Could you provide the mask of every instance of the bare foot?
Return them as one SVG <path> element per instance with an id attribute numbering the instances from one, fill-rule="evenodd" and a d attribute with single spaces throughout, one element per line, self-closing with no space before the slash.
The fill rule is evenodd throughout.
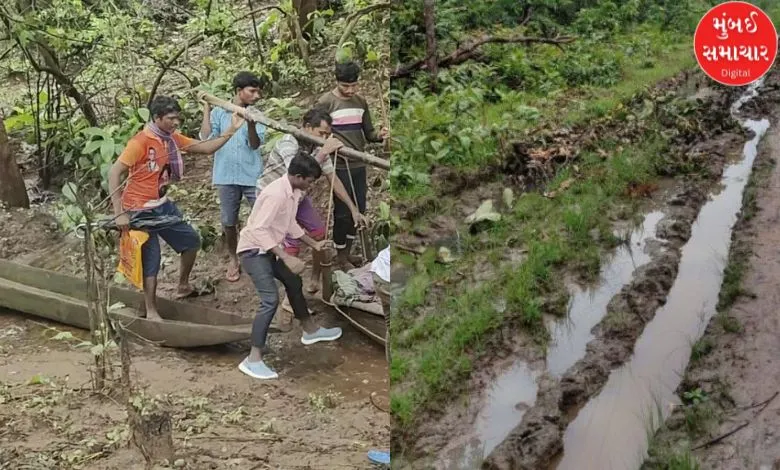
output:
<path id="1" fill-rule="evenodd" d="M 156 321 L 160 321 L 164 320 L 162 318 L 157 311 L 151 310 L 146 312 L 146 318 L 147 320 Z"/>
<path id="2" fill-rule="evenodd" d="M 231 262 L 227 270 L 226 279 L 230 282 L 235 282 L 239 280 L 241 272 L 240 269 L 240 265 L 235 261 L 231 261 Z"/>
<path id="3" fill-rule="evenodd" d="M 183 299 L 194 295 L 195 291 L 193 287 L 188 284 L 183 285 L 179 285 L 176 296 L 177 299 Z"/>

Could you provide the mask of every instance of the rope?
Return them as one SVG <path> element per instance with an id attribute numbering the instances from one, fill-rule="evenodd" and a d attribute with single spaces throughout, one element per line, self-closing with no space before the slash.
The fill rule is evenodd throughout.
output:
<path id="1" fill-rule="evenodd" d="M 336 176 L 335 165 L 334 167 L 334 171 L 331 175 L 330 182 L 330 189 L 329 194 L 327 216 L 325 229 L 326 231 L 326 239 L 329 232 L 330 234 L 330 222 L 332 213 L 332 209 L 334 196 L 334 185 Z M 335 155 L 335 160 L 337 160 L 339 156 L 338 154 L 338 150 L 336 150 Z"/>
<path id="2" fill-rule="evenodd" d="M 345 157 L 341 157 L 345 163 L 352 191 L 353 202 L 357 205 L 358 204 L 357 199 L 356 191 L 349 164 L 349 160 Z M 357 230 L 361 235 L 361 243 L 360 243 L 364 261 L 368 261 L 367 247 L 365 246 L 364 241 L 362 237 L 363 228 L 362 227 Z M 357 221 L 353 221 L 354 224 Z"/>

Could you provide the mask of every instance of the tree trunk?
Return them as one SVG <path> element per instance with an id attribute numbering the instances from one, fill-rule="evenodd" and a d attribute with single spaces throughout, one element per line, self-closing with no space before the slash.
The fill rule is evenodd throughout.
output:
<path id="1" fill-rule="evenodd" d="M 426 63 L 430 76 L 430 86 L 432 91 L 435 91 L 437 85 L 438 65 L 438 61 L 435 18 L 435 0 L 424 0 L 424 19 L 426 35 Z"/>
<path id="2" fill-rule="evenodd" d="M 313 29 L 312 25 L 306 25 L 309 21 L 308 15 L 317 10 L 317 0 L 293 0 L 293 5 L 296 12 L 299 25 L 305 39 L 310 40 L 313 33 Z"/>
<path id="3" fill-rule="evenodd" d="M 0 117 L 0 201 L 10 207 L 19 208 L 29 208 L 29 200 L 25 184 L 15 158 L 12 154 L 8 137 L 5 129 L 3 117 Z"/>
<path id="4" fill-rule="evenodd" d="M 147 462 L 151 464 L 157 463 L 163 460 L 172 460 L 174 453 L 174 449 L 172 432 L 173 428 L 171 416 L 167 410 L 157 408 L 143 411 L 133 409 L 132 406 L 128 405 L 130 425 L 132 432 L 132 441 L 141 452 Z"/>

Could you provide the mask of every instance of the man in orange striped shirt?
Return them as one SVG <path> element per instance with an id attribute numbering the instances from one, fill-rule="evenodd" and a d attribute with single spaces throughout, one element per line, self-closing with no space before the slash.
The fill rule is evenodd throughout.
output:
<path id="1" fill-rule="evenodd" d="M 183 170 L 181 152 L 211 154 L 223 146 L 244 122 L 242 117 L 234 115 L 230 128 L 219 137 L 208 141 L 199 141 L 182 135 L 177 129 L 180 123 L 180 106 L 172 97 L 156 96 L 150 106 L 152 121 L 141 131 L 130 139 L 126 147 L 109 171 L 109 189 L 114 209 L 116 225 L 123 231 L 128 230 L 131 218 L 140 218 L 183 217 L 174 202 L 167 198 L 166 193 L 169 182 L 180 180 Z M 157 275 L 160 267 L 161 255 L 158 234 L 181 256 L 181 263 L 178 296 L 185 297 L 193 293 L 189 278 L 200 244 L 200 237 L 190 225 L 180 219 L 180 221 L 150 233 L 150 237 L 142 247 L 142 257 L 146 318 L 160 320 L 156 302 Z M 119 192 L 124 176 L 129 174 L 123 192 Z"/>

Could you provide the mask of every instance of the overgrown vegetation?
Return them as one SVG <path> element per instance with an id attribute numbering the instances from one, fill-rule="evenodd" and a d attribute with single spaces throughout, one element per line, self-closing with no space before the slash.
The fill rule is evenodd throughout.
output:
<path id="1" fill-rule="evenodd" d="M 653 85 L 696 66 L 690 50 L 690 36 L 699 18 L 714 2 L 700 1 L 666 2 L 653 0 L 630 2 L 512 2 L 499 12 L 499 2 L 464 9 L 443 1 L 436 4 L 436 33 L 440 67 L 433 92 L 428 72 L 405 75 L 392 83 L 392 117 L 395 142 L 391 178 L 394 202 L 400 209 L 403 242 L 414 239 L 414 233 L 439 234 L 427 228 L 444 216 L 463 227 L 459 198 L 466 182 L 476 187 L 514 182 L 523 192 L 513 203 L 501 208 L 501 220 L 474 234 L 459 228 L 462 252 L 458 261 L 442 263 L 429 254 L 415 257 L 399 252 L 393 259 L 415 271 L 394 303 L 397 313 L 392 324 L 391 407 L 400 431 L 393 449 L 400 455 L 407 451 L 418 424 L 456 392 L 488 345 L 496 347 L 495 331 L 508 326 L 525 330 L 543 343 L 542 314 L 565 314 L 559 299 L 564 271 L 589 279 L 598 273 L 603 250 L 613 247 L 612 221 L 633 216 L 644 187 L 649 189 L 660 176 L 694 176 L 706 172 L 703 160 L 674 152 L 675 146 L 704 133 L 703 116 L 696 102 L 683 99 L 670 90 L 649 91 Z M 425 55 L 424 29 L 418 7 L 408 2 L 394 20 L 404 46 L 394 48 L 397 73 Z M 446 61 L 473 38 L 486 36 L 506 38 L 575 38 L 570 42 L 550 45 L 539 41 L 522 44 L 486 43 L 468 60 L 454 65 Z M 507 261 L 511 251 L 522 252 L 522 263 Z M 474 281 L 485 272 L 491 273 L 486 282 Z M 526 168 L 515 165 L 522 156 Z M 586 144 L 578 139 L 594 135 Z"/>

